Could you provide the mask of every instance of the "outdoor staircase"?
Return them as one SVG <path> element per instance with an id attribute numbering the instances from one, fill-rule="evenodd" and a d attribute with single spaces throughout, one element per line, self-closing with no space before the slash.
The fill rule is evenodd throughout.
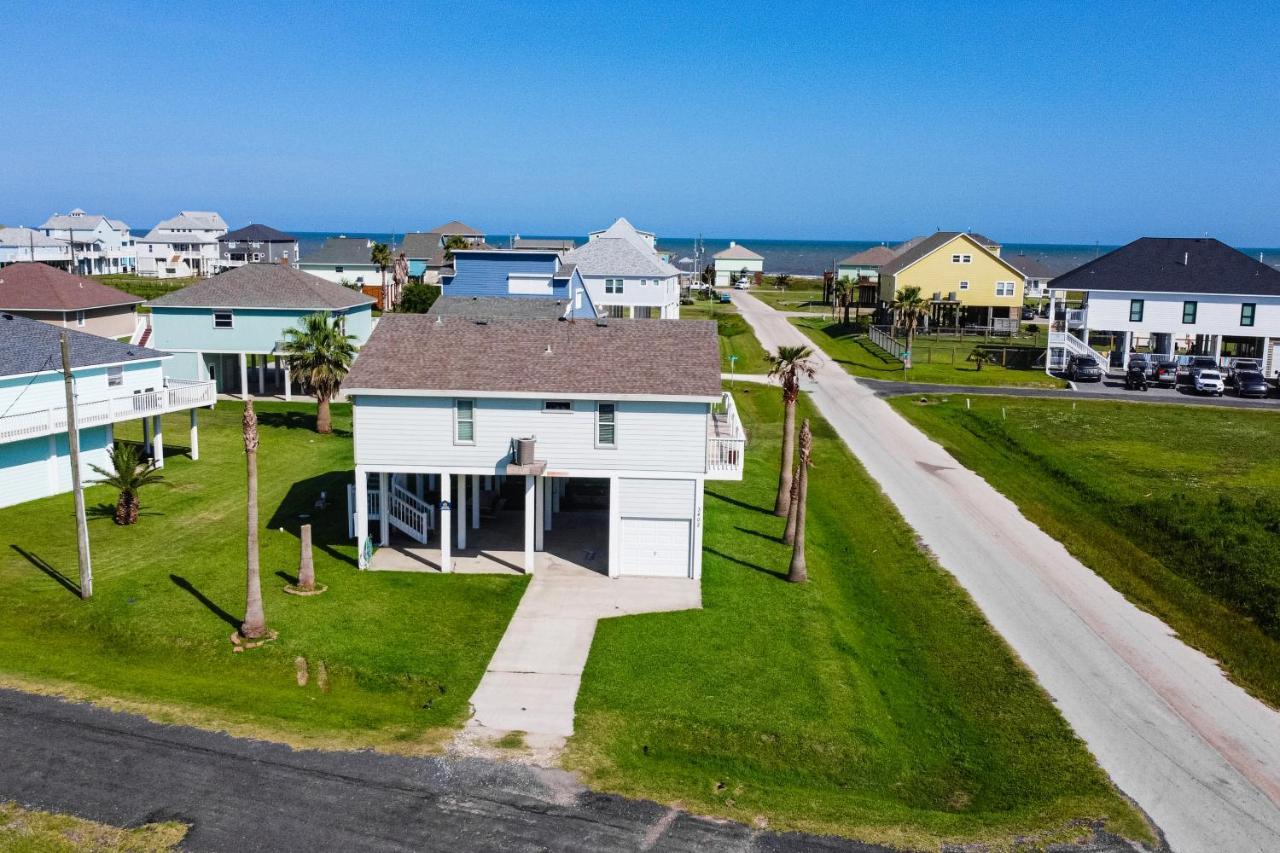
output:
<path id="1" fill-rule="evenodd" d="M 1109 372 L 1110 364 L 1109 357 L 1093 349 L 1084 341 L 1069 332 L 1050 332 L 1048 350 L 1049 368 L 1053 371 L 1062 371 L 1066 369 L 1067 363 L 1071 355 L 1090 355 L 1095 358 L 1105 374 Z"/>
<path id="2" fill-rule="evenodd" d="M 421 544 L 426 544 L 431 530 L 435 529 L 434 508 L 406 488 L 407 475 L 395 474 L 390 477 L 388 525 Z M 369 521 L 381 521 L 382 515 L 381 497 L 378 487 L 378 475 L 370 475 L 367 486 L 368 516 Z M 350 483 L 347 487 L 349 530 L 350 537 L 355 539 L 355 485 Z"/>

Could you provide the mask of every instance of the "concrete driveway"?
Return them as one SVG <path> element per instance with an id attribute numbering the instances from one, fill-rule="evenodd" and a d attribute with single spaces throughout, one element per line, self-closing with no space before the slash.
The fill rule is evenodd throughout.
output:
<path id="1" fill-rule="evenodd" d="M 1016 506 L 903 419 L 885 401 L 825 357 L 810 389 L 814 402 L 941 563 L 966 588 L 991 623 L 1030 668 L 1118 786 L 1152 816 L 1176 851 L 1280 851 L 1280 715 L 1229 681 L 1211 659 L 1180 642 L 1168 626 L 1134 606 L 1025 517 Z M 766 349 L 812 342 L 769 307 L 749 296 L 735 293 L 733 298 Z"/>

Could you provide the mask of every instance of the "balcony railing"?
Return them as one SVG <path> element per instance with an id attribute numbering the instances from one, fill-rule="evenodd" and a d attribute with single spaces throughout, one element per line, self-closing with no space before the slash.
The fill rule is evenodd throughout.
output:
<path id="1" fill-rule="evenodd" d="M 707 449 L 707 475 L 709 479 L 730 480 L 742 479 L 746 438 L 731 394 L 726 392 L 719 403 L 712 410 L 708 426 Z"/>
<path id="2" fill-rule="evenodd" d="M 167 379 L 165 387 L 149 392 L 96 399 L 78 401 L 77 410 L 78 425 L 81 429 L 211 405 L 216 401 L 215 382 L 206 380 Z M 65 405 L 49 408 L 0 416 L 0 444 L 65 432 L 67 428 L 67 414 Z"/>

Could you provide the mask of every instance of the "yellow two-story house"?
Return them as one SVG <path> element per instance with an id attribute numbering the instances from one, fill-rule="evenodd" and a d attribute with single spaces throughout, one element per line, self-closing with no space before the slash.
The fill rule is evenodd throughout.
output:
<path id="1" fill-rule="evenodd" d="M 974 325 L 1010 329 L 1016 329 L 1023 303 L 1025 276 L 1015 267 L 1000 257 L 1001 245 L 977 233 L 940 232 L 902 244 L 905 248 L 879 268 L 880 297 L 883 303 L 892 304 L 896 294 L 905 287 L 916 286 L 929 306 L 929 325 L 954 326 Z"/>

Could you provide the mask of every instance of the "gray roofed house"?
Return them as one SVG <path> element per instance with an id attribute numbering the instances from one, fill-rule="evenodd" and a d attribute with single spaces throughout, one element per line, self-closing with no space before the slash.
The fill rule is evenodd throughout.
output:
<path id="1" fill-rule="evenodd" d="M 542 319 L 559 320 L 569 312 L 569 303 L 563 300 L 541 299 L 516 299 L 500 297 L 442 296 L 437 299 L 427 314 L 434 316 L 459 317 L 480 320 L 523 320 Z"/>
<path id="2" fill-rule="evenodd" d="M 161 221 L 144 237 L 137 240 L 137 270 L 141 275 L 159 278 L 179 278 L 211 275 L 219 266 L 219 254 L 218 239 L 227 232 L 226 223 L 218 213 L 207 211 L 181 211 L 177 216 Z"/>
<path id="3" fill-rule="evenodd" d="M 569 322 L 545 320 L 499 320 L 482 323 L 461 317 L 392 314 L 384 316 L 351 368 L 343 386 L 345 393 L 375 390 L 418 390 L 631 396 L 690 397 L 718 401 L 722 395 L 716 327 L 712 321 L 661 323 L 632 320 Z"/>
<path id="4" fill-rule="evenodd" d="M 248 263 L 293 263 L 299 259 L 299 245 L 296 237 L 263 224 L 251 224 L 245 227 L 231 231 L 219 237 L 219 266 L 224 269 L 236 267 Z"/>
<path id="5" fill-rule="evenodd" d="M 0 376 L 18 376 L 61 369 L 61 335 L 65 332 L 68 338 L 72 368 L 167 358 L 167 353 L 102 337 L 97 335 L 64 328 L 4 312 L 0 316 Z"/>
<path id="6" fill-rule="evenodd" d="M 572 239 L 548 238 L 524 238 L 516 236 L 512 242 L 515 249 L 538 250 L 573 251 L 576 247 L 576 242 Z"/>
<path id="7" fill-rule="evenodd" d="M 1054 290 L 1109 291 L 1235 295 L 1280 296 L 1280 271 L 1214 238 L 1167 238 L 1143 237 L 1080 266 L 1054 279 Z"/>
<path id="8" fill-rule="evenodd" d="M 299 262 L 303 264 L 371 264 L 371 253 L 374 241 L 368 238 L 340 236 L 327 238 L 321 247 L 301 258 Z"/>
<path id="9" fill-rule="evenodd" d="M 67 265 L 70 269 L 70 255 L 74 250 L 75 272 L 82 275 L 123 273 L 134 271 L 137 264 L 137 242 L 124 221 L 100 215 L 87 214 L 77 207 L 68 214 L 54 214 L 39 227 L 45 237 L 66 242 Z M 62 259 L 36 256 L 34 260 L 49 262 Z M 20 259 L 33 260 L 29 255 Z"/>
<path id="10" fill-rule="evenodd" d="M 452 220 L 431 230 L 431 232 L 446 236 L 460 236 L 478 238 L 482 240 L 485 236 L 484 233 L 458 220 Z"/>
<path id="11" fill-rule="evenodd" d="M 151 300 L 152 307 L 263 308 L 296 309 L 314 311 L 337 310 L 372 304 L 375 300 L 356 290 L 339 285 L 309 273 L 280 264 L 248 264 Z"/>
<path id="12" fill-rule="evenodd" d="M 927 236 L 914 238 L 895 249 L 895 256 L 880 267 L 881 275 L 893 275 L 931 253 L 956 237 L 962 234 L 990 250 L 1000 249 L 1000 245 L 982 235 L 969 232 L 939 231 Z"/>

